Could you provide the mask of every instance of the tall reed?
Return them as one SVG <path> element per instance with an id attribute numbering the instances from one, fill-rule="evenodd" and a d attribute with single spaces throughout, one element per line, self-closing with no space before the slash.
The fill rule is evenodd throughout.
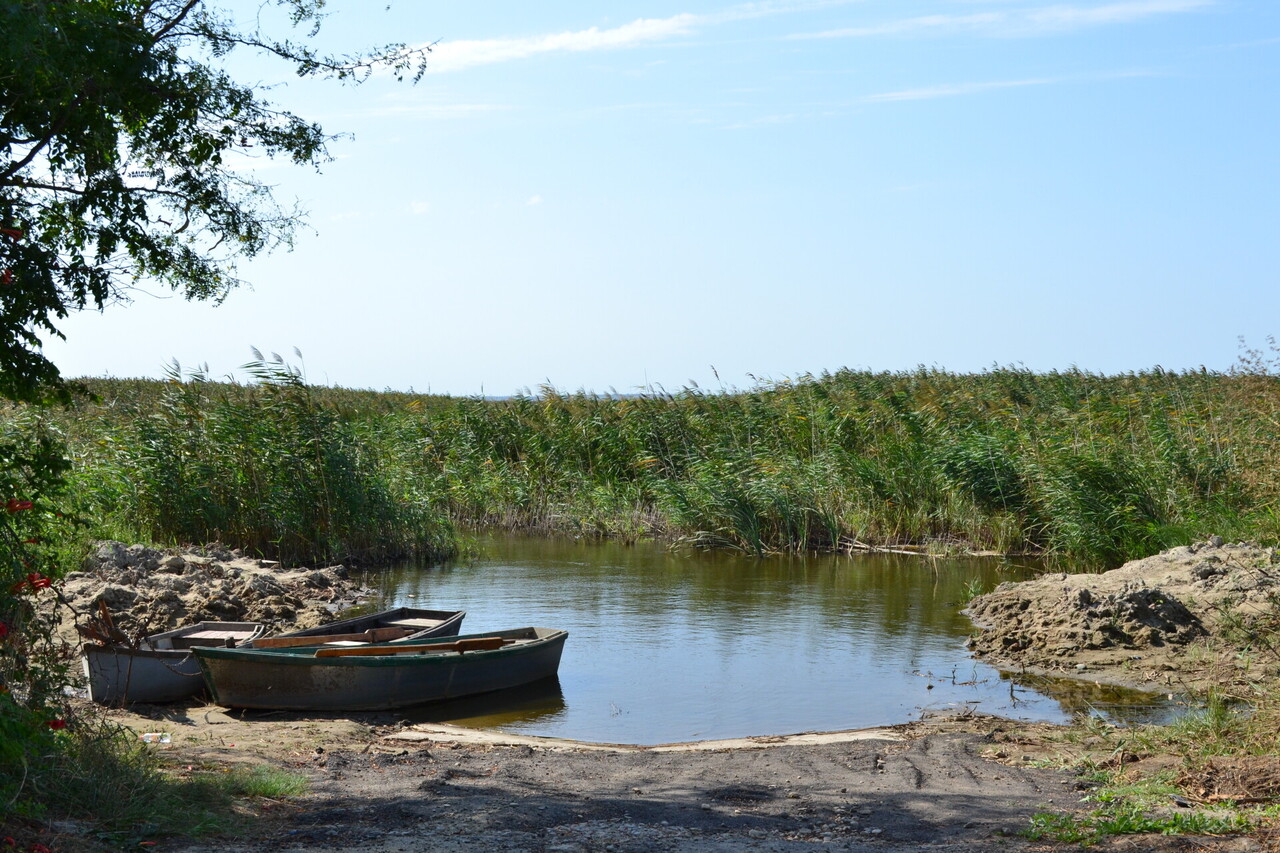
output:
<path id="1" fill-rule="evenodd" d="M 162 382 L 90 380 L 99 400 L 69 414 L 63 429 L 78 450 L 81 490 L 164 538 L 233 538 L 276 553 L 441 549 L 449 534 L 446 520 L 625 537 L 648 535 L 753 552 L 904 546 L 1038 552 L 1101 567 L 1208 534 L 1275 540 L 1280 477 L 1280 381 L 1268 370 L 1229 373 L 1148 371 L 1109 377 L 1075 370 L 1040 374 L 1012 367 L 965 375 L 938 370 L 886 373 L 843 370 L 718 394 L 694 387 L 628 396 L 560 393 L 550 388 L 500 401 L 310 387 L 280 362 L 254 366 L 256 384 L 214 383 L 199 374 Z"/>
<path id="2" fill-rule="evenodd" d="M 102 451 L 83 463 L 78 482 L 99 506 L 112 508 L 117 522 L 163 542 L 224 542 L 263 556 L 292 561 L 352 559 L 375 562 L 406 555 L 437 559 L 453 550 L 452 529 L 436 497 L 421 490 L 358 427 L 321 403 L 297 371 L 280 362 L 256 361 L 247 366 L 256 385 L 214 383 L 200 370 L 182 377 L 175 367 L 148 410 L 124 419 Z"/>

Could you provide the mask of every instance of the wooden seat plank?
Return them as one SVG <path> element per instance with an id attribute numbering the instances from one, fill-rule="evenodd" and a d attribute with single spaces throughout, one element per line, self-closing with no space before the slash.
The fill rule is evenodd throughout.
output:
<path id="1" fill-rule="evenodd" d="M 497 636 L 491 637 L 470 638 L 446 643 L 418 644 L 408 644 L 396 647 L 380 646 L 330 647 L 317 649 L 314 657 L 375 656 L 389 656 L 401 654 L 415 654 L 478 651 L 498 649 L 510 642 Z"/>

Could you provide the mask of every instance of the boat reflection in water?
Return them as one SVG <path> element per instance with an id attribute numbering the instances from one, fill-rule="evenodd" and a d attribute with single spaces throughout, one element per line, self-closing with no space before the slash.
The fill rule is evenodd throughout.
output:
<path id="1" fill-rule="evenodd" d="M 412 723 L 446 723 L 473 728 L 500 728 L 504 726 L 553 721 L 568 709 L 558 677 L 551 677 L 529 684 L 500 691 L 406 708 L 401 711 L 402 717 Z"/>

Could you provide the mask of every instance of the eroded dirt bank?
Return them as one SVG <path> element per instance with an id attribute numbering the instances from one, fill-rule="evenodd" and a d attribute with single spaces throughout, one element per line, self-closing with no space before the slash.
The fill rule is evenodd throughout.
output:
<path id="1" fill-rule="evenodd" d="M 1218 539 L 1169 550 L 1101 574 L 1049 574 L 1030 581 L 1002 584 L 991 593 L 975 598 L 967 611 L 980 630 L 970 643 L 974 653 L 1005 669 L 1050 673 L 1158 691 L 1203 691 L 1210 687 L 1226 688 L 1230 694 L 1245 697 L 1274 689 L 1280 681 L 1280 556 L 1275 549 L 1244 543 L 1228 544 Z"/>
<path id="2" fill-rule="evenodd" d="M 100 543 L 85 560 L 81 570 L 67 574 L 60 591 L 70 608 L 63 608 L 64 630 L 70 636 L 75 636 L 75 624 L 99 615 L 99 601 L 106 607 L 116 627 L 131 639 L 201 621 L 257 621 L 282 631 L 308 628 L 334 620 L 338 613 L 376 594 L 342 565 L 313 569 L 304 568 L 286 569 L 278 563 L 247 558 L 239 552 L 214 546 L 179 553 L 109 541 Z"/>

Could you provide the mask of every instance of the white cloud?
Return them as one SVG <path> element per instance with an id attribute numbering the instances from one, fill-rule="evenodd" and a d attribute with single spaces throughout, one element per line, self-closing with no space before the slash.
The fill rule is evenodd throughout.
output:
<path id="1" fill-rule="evenodd" d="M 728 125 L 726 129 L 736 130 L 770 126 L 791 123 L 797 120 L 798 116 L 794 114 L 776 114 L 762 116 Z"/>
<path id="2" fill-rule="evenodd" d="M 406 98 L 396 98 L 369 105 L 358 113 L 358 117 L 421 117 L 429 119 L 452 119 L 510 110 L 510 106 L 499 104 L 459 104 L 419 102 Z M 354 115 L 346 115 L 345 118 L 350 118 Z"/>
<path id="3" fill-rule="evenodd" d="M 414 215 L 425 215 L 430 211 L 431 207 L 430 202 L 420 201 L 414 201 L 410 203 L 410 212 Z"/>
<path id="4" fill-rule="evenodd" d="M 1088 6 L 1063 4 L 1022 9 L 959 15 L 940 14 L 897 19 L 870 25 L 791 35 L 796 40 L 870 37 L 883 35 L 934 34 L 946 35 L 969 32 L 1008 37 L 1041 35 L 1074 30 L 1086 27 L 1128 23 L 1155 16 L 1184 13 L 1214 5 L 1218 0 L 1126 0 L 1119 2 Z"/>
<path id="5" fill-rule="evenodd" d="M 851 38 L 901 34 L 922 31 L 946 31 L 969 30 L 992 26 L 1001 23 L 1007 16 L 1003 13 L 980 13 L 968 15 L 933 15 L 894 20 L 872 25 L 837 29 L 814 33 L 794 34 L 787 38 L 796 40 Z"/>
<path id="6" fill-rule="evenodd" d="M 543 201 L 542 196 L 538 195 L 533 195 L 525 202 L 526 206 L 535 206 L 540 205 Z"/>
<path id="7" fill-rule="evenodd" d="M 1053 6 L 1028 12 L 1026 16 L 1027 23 L 1037 30 L 1060 30 L 1081 27 L 1131 22 L 1155 15 L 1173 14 L 1195 10 L 1212 4 L 1215 0 L 1131 0 L 1127 2 L 1114 3 L 1093 7 Z"/>
<path id="8" fill-rule="evenodd" d="M 439 43 L 432 52 L 428 71 L 454 71 L 475 66 L 516 60 L 547 53 L 595 51 L 620 49 L 690 34 L 700 17 L 685 13 L 662 19 L 640 19 L 612 29 L 591 28 L 582 30 L 526 37 L 460 41 Z"/>
<path id="9" fill-rule="evenodd" d="M 884 103 L 923 100 L 971 95 L 997 90 L 1078 82 L 1089 82 L 1159 76 L 1147 71 L 1137 70 L 1100 74 L 998 81 L 970 82 L 938 85 L 867 95 L 857 100 L 862 103 Z"/>
<path id="10" fill-rule="evenodd" d="M 862 98 L 862 102 L 875 103 L 922 100 L 968 95 L 1002 89 L 1043 85 L 1062 82 L 1062 78 L 1036 78 L 1023 80 L 980 82 L 942 85 L 868 95 Z"/>
<path id="11" fill-rule="evenodd" d="M 454 71 L 477 66 L 523 59 L 542 54 L 616 50 L 692 35 L 702 26 L 845 5 L 864 0 L 767 0 L 734 6 L 720 12 L 703 14 L 683 13 L 664 18 L 643 18 L 616 27 L 603 29 L 597 27 L 540 35 L 476 40 L 440 41 L 433 45 L 427 73 Z"/>

